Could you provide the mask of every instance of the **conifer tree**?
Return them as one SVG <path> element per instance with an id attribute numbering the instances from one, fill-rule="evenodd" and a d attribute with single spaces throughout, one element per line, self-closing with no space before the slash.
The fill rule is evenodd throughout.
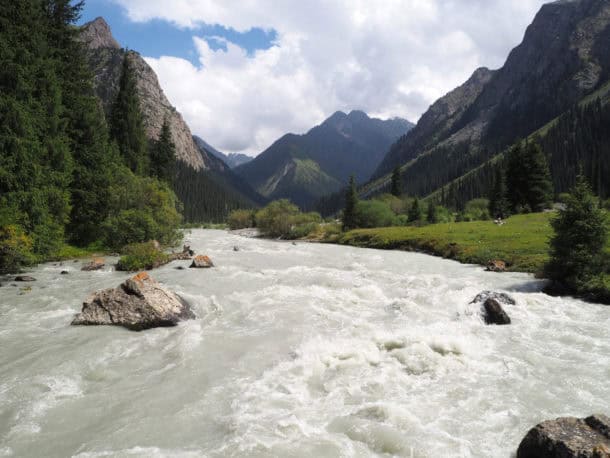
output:
<path id="1" fill-rule="evenodd" d="M 345 205 L 343 213 L 343 230 L 349 230 L 355 228 L 355 212 L 358 199 L 356 187 L 355 178 L 353 174 L 350 178 L 348 188 L 346 192 Z"/>
<path id="2" fill-rule="evenodd" d="M 489 200 L 489 210 L 492 218 L 506 218 L 509 213 L 509 204 L 506 191 L 506 179 L 502 167 L 498 167 L 495 174 L 494 183 Z"/>
<path id="3" fill-rule="evenodd" d="M 546 157 L 544 153 L 538 144 L 530 142 L 527 146 L 526 151 L 526 200 L 527 204 L 532 211 L 539 212 L 543 210 L 549 206 L 552 200 L 553 194 L 553 188 L 551 180 L 550 172 Z"/>
<path id="4" fill-rule="evenodd" d="M 596 276 L 603 272 L 604 254 L 604 248 L 607 238 L 607 230 L 604 212 L 599 207 L 598 200 L 593 194 L 589 185 L 584 177 L 580 175 L 566 202 L 566 206 L 552 222 L 555 233 L 550 244 L 550 260 L 545 269 L 547 275 L 550 279 L 561 283 L 574 291 L 582 289 Z"/>
<path id="5" fill-rule="evenodd" d="M 428 206 L 426 219 L 429 224 L 436 224 L 438 221 L 437 210 L 436 206 L 434 202 L 430 202 Z"/>
<path id="6" fill-rule="evenodd" d="M 415 198 L 410 209 L 409 208 L 408 217 L 408 222 L 412 222 L 411 223 L 420 221 L 422 218 L 422 210 L 420 206 L 419 199 Z"/>
<path id="7" fill-rule="evenodd" d="M 155 141 L 151 149 L 150 162 L 150 175 L 170 184 L 174 183 L 175 169 L 175 145 L 173 141 L 168 119 L 165 118 L 158 140 Z"/>
<path id="8" fill-rule="evenodd" d="M 136 85 L 136 79 L 130 64 L 130 54 L 128 51 L 124 57 L 118 95 L 112 108 L 110 124 L 111 136 L 116 142 L 125 163 L 131 171 L 139 175 L 146 175 L 148 171 L 147 143 Z"/>
<path id="9" fill-rule="evenodd" d="M 509 203 L 511 212 L 516 213 L 520 213 L 524 208 L 527 203 L 527 192 L 526 167 L 527 163 L 524 150 L 519 140 L 511 149 L 508 154 L 506 170 L 506 179 Z"/>
<path id="10" fill-rule="evenodd" d="M 394 168 L 391 179 L 391 194 L 397 197 L 400 197 L 402 193 L 402 189 L 401 176 L 400 167 L 398 166 Z"/>

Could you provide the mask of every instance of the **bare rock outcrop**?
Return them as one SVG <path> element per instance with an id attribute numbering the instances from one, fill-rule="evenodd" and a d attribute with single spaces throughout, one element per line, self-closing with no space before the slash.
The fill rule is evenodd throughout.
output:
<path id="1" fill-rule="evenodd" d="M 139 331 L 156 327 L 166 327 L 175 326 L 178 322 L 195 317 L 188 304 L 174 293 L 164 288 L 146 273 L 142 272 L 130 278 L 116 288 L 99 291 L 93 294 L 84 302 L 81 313 L 77 314 L 71 325 L 109 325 L 122 326 L 131 330 Z"/>
<path id="2" fill-rule="evenodd" d="M 108 115 L 118 92 L 123 59 L 128 57 L 136 78 L 136 84 L 142 110 L 147 137 L 154 140 L 158 139 L 164 120 L 168 119 L 173 140 L 176 146 L 176 157 L 196 170 L 209 169 L 214 160 L 208 157 L 200 151 L 192 137 L 191 131 L 179 112 L 171 105 L 160 85 L 156 73 L 138 52 L 123 50 L 113 37 L 110 28 L 104 19 L 100 17 L 84 25 L 81 34 L 81 38 L 89 50 L 88 56 L 90 66 L 93 71 L 95 90 L 102 103 L 105 111 Z"/>
<path id="3" fill-rule="evenodd" d="M 598 414 L 583 419 L 567 417 L 542 422 L 530 430 L 520 444 L 517 453 L 517 458 L 610 458 L 610 418 L 605 415 Z"/>

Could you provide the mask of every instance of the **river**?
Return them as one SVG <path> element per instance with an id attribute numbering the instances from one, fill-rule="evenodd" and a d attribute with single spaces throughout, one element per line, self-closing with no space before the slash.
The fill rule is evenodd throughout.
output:
<path id="1" fill-rule="evenodd" d="M 205 270 L 174 268 L 187 262 L 175 262 L 150 274 L 191 303 L 198 318 L 175 327 L 136 332 L 113 327 L 75 327 L 68 325 L 88 294 L 97 289 L 117 286 L 128 275 L 112 271 L 80 272 L 81 263 L 45 264 L 29 272 L 38 282 L 0 287 L 0 456 L 37 457 L 213 457 L 236 456 L 263 457 L 362 457 L 395 455 L 409 457 L 510 457 L 527 431 L 542 419 L 610 412 L 610 308 L 566 298 L 553 298 L 540 293 L 541 283 L 526 274 L 489 274 L 481 268 L 414 253 L 370 250 L 339 246 L 247 239 L 221 231 L 195 230 L 186 237 L 197 252 L 210 255 L 217 267 Z M 510 292 L 518 304 L 505 307 L 513 322 L 510 326 L 485 326 L 471 301 L 478 292 L 489 289 Z"/>

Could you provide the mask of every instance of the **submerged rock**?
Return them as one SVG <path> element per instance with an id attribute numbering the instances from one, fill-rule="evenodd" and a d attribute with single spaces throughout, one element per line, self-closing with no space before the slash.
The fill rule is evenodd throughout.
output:
<path id="1" fill-rule="evenodd" d="M 489 298 L 483 303 L 484 313 L 484 319 L 486 324 L 507 325 L 511 323 L 510 317 L 508 315 L 501 306 L 500 302 L 493 298 Z"/>
<path id="2" fill-rule="evenodd" d="M 17 282 L 33 282 L 37 280 L 33 277 L 24 275 L 25 276 L 19 276 L 15 277 L 14 281 Z"/>
<path id="3" fill-rule="evenodd" d="M 81 313 L 77 314 L 71 325 L 115 325 L 138 331 L 156 327 L 164 327 L 175 326 L 180 321 L 195 317 L 187 303 L 174 293 L 162 287 L 146 273 L 142 272 L 127 280 L 115 289 L 107 289 L 94 293 L 84 302 Z"/>
<path id="4" fill-rule="evenodd" d="M 486 270 L 492 272 L 505 272 L 506 270 L 506 264 L 504 261 L 500 260 L 490 260 L 487 265 L 487 266 Z"/>
<path id="5" fill-rule="evenodd" d="M 84 265 L 81 269 L 83 271 L 94 271 L 103 269 L 105 266 L 105 260 L 102 258 L 94 258 L 92 261 Z"/>
<path id="6" fill-rule="evenodd" d="M 542 422 L 529 431 L 519 446 L 517 453 L 517 458 L 610 458 L 610 417 L 599 414 L 582 419 L 567 417 Z"/>
<path id="7" fill-rule="evenodd" d="M 69 273 L 69 271 L 64 270 L 59 274 L 64 275 L 68 275 Z"/>
<path id="8" fill-rule="evenodd" d="M 505 293 L 501 293 L 489 291 L 483 291 L 476 296 L 470 303 L 482 303 L 491 298 L 503 304 L 510 305 L 515 305 L 516 301 L 512 297 Z"/>
<path id="9" fill-rule="evenodd" d="M 212 261 L 208 256 L 203 255 L 199 255 L 194 258 L 192 263 L 189 268 L 209 268 L 214 267 L 214 265 Z"/>
<path id="10" fill-rule="evenodd" d="M 234 246 L 233 249 L 234 252 L 236 252 L 240 251 L 240 248 L 238 246 Z"/>

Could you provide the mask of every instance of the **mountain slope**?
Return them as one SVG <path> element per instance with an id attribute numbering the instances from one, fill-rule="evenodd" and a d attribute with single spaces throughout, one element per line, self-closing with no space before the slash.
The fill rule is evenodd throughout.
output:
<path id="1" fill-rule="evenodd" d="M 389 146 L 413 126 L 408 121 L 397 118 L 385 121 L 369 118 L 364 112 L 352 111 L 349 115 L 338 111 L 321 124 L 303 135 L 288 134 L 282 137 L 252 161 L 235 169 L 238 174 L 248 181 L 258 192 L 271 199 L 288 198 L 302 207 L 309 207 L 318 198 L 341 188 L 353 173 L 360 182 L 366 180 L 381 161 Z"/>
<path id="2" fill-rule="evenodd" d="M 219 218 L 218 209 L 224 208 L 224 215 L 231 208 L 256 206 L 266 201 L 231 171 L 228 165 L 205 148 L 200 148 L 194 139 L 188 126 L 180 114 L 171 104 L 165 95 L 153 70 L 139 54 L 133 51 L 124 51 L 113 37 L 109 26 L 103 18 L 98 18 L 81 27 L 81 40 L 87 45 L 89 64 L 94 76 L 95 90 L 108 117 L 118 91 L 123 59 L 128 58 L 136 78 L 136 82 L 147 138 L 151 141 L 156 140 L 160 133 L 164 120 L 168 119 L 173 140 L 176 146 L 176 157 L 179 162 L 178 173 L 188 183 L 177 183 L 176 190 L 185 205 L 185 215 L 188 221 L 190 215 L 197 215 L 200 221 L 207 218 Z M 195 191 L 197 198 L 187 197 L 186 189 Z M 206 208 L 214 213 L 206 213 Z M 219 201 L 212 205 L 211 200 Z M 192 173 L 186 169 L 193 169 Z"/>
<path id="3" fill-rule="evenodd" d="M 249 162 L 253 159 L 252 157 L 244 154 L 236 153 L 232 153 L 226 154 L 219 151 L 210 145 L 204 140 L 197 136 L 193 136 L 195 142 L 200 149 L 213 156 L 221 160 L 232 169 Z"/>
<path id="4" fill-rule="evenodd" d="M 408 193 L 425 195 L 481 164 L 521 137 L 525 137 L 565 111 L 601 86 L 610 74 L 610 2 L 603 0 L 563 0 L 544 5 L 526 31 L 523 42 L 511 52 L 504 66 L 495 72 L 480 68 L 468 82 L 435 103 L 410 133 L 395 144 L 374 175 L 378 180 L 370 184 L 367 191 L 385 189 L 389 180 L 389 174 L 396 165 L 401 165 Z M 459 109 L 452 109 L 448 101 L 454 98 L 458 101 Z"/>

